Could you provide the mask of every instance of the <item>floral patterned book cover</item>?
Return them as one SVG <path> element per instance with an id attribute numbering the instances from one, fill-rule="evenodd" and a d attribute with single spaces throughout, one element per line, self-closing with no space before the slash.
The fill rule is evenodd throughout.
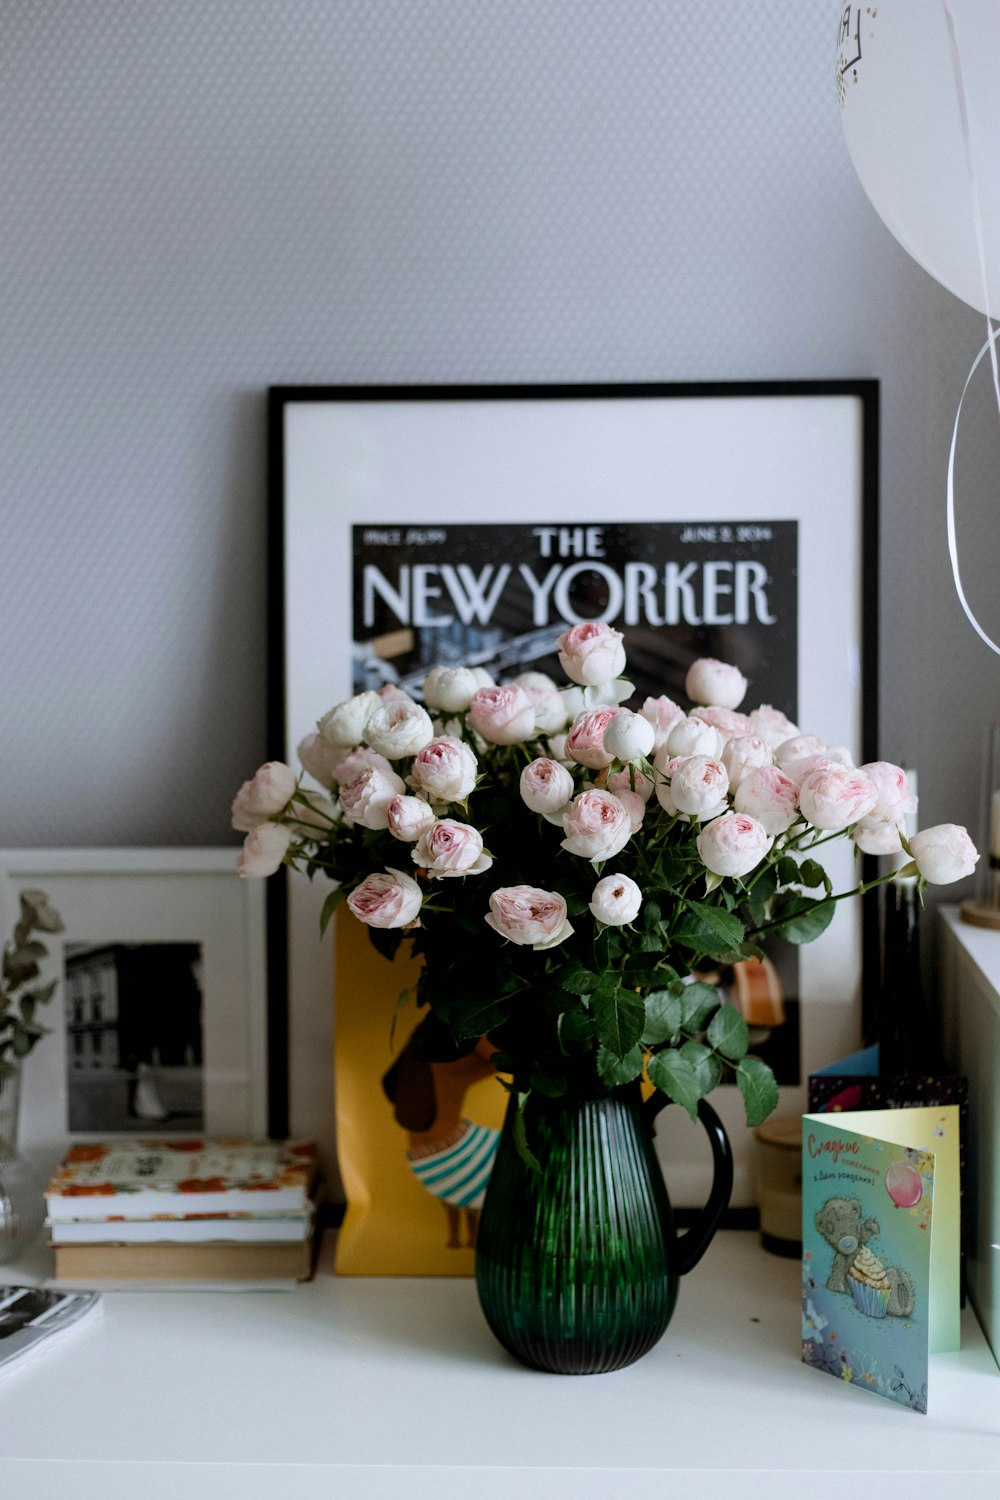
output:
<path id="1" fill-rule="evenodd" d="M 186 1217 L 227 1214 L 305 1212 L 316 1173 L 316 1143 L 309 1141 L 278 1142 L 231 1139 L 132 1139 L 112 1142 L 90 1142 L 73 1145 L 51 1180 L 45 1194 L 50 1221 L 97 1217 L 145 1219 L 159 1214 Z"/>
<path id="2" fill-rule="evenodd" d="M 930 1353 L 959 1348 L 959 1107 L 847 1112 L 803 1117 L 803 1258 L 802 1357 L 812 1367 L 921 1413 L 927 1412 Z"/>

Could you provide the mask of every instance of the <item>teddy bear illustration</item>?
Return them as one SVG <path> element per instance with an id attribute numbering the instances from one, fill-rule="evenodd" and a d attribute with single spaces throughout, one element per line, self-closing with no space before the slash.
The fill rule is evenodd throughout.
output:
<path id="1" fill-rule="evenodd" d="M 829 1198 L 815 1216 L 815 1227 L 834 1251 L 833 1264 L 826 1285 L 830 1291 L 851 1295 L 848 1277 L 852 1267 L 869 1240 L 879 1235 L 880 1227 L 876 1218 L 863 1218 L 862 1204 L 857 1199 Z M 888 1287 L 888 1298 L 885 1308 L 885 1314 L 905 1318 L 912 1316 L 915 1304 L 915 1294 L 912 1279 L 902 1267 L 884 1267 L 884 1277 Z"/>

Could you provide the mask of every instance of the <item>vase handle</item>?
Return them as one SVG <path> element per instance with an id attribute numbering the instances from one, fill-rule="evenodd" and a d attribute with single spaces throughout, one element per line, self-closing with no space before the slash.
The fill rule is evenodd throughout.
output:
<path id="1" fill-rule="evenodd" d="M 703 1097 L 697 1104 L 698 1117 L 709 1138 L 713 1161 L 713 1182 L 708 1200 L 689 1229 L 677 1239 L 678 1257 L 677 1268 L 679 1276 L 685 1274 L 699 1262 L 714 1235 L 720 1218 L 729 1204 L 733 1183 L 733 1165 L 731 1147 L 724 1126 L 712 1106 Z M 648 1128 L 652 1134 L 654 1117 L 671 1100 L 657 1091 L 645 1103 L 643 1110 Z"/>

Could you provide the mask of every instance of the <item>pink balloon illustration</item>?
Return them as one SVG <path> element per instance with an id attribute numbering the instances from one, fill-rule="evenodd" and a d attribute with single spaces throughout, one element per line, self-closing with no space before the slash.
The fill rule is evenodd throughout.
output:
<path id="1" fill-rule="evenodd" d="M 919 1202 L 923 1194 L 923 1184 L 920 1175 L 912 1164 L 904 1160 L 898 1160 L 890 1164 L 885 1174 L 885 1186 L 890 1197 L 898 1208 L 911 1208 Z"/>

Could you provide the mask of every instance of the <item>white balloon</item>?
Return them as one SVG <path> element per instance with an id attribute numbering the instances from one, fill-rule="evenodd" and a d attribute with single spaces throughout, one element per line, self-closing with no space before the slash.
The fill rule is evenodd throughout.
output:
<path id="1" fill-rule="evenodd" d="M 976 193 L 972 189 L 960 107 L 960 94 L 944 0 L 873 0 L 872 4 L 839 5 L 837 75 L 843 125 L 849 153 L 863 188 L 881 218 L 906 251 L 943 286 L 980 311 L 987 312 L 975 221 L 975 197 L 979 202 L 990 314 L 1000 316 L 1000 10 L 995 0 L 950 0 L 967 115 Z"/>

